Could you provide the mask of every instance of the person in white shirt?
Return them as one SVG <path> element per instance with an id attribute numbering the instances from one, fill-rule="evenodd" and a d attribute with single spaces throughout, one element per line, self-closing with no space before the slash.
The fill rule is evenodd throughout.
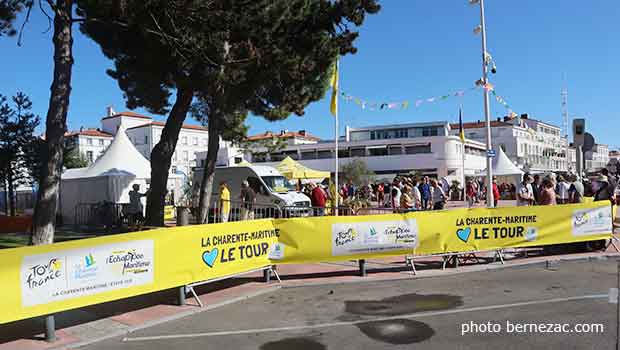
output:
<path id="1" fill-rule="evenodd" d="M 432 179 L 431 181 L 432 191 L 431 197 L 432 195 L 433 210 L 441 210 L 443 209 L 447 199 L 445 193 L 442 188 L 435 179 Z"/>
<path id="2" fill-rule="evenodd" d="M 398 210 L 400 207 L 400 203 L 401 191 L 399 187 L 399 184 L 395 182 L 392 187 L 391 192 L 391 206 L 394 210 Z"/>
<path id="3" fill-rule="evenodd" d="M 569 193 L 570 185 L 561 174 L 558 178 L 557 191 L 557 204 L 565 204 L 569 203 Z"/>
<path id="4" fill-rule="evenodd" d="M 533 204 L 534 200 L 533 190 L 531 184 L 533 180 L 532 176 L 528 173 L 523 174 L 523 181 L 519 185 L 517 192 L 517 206 L 529 206 Z"/>
<path id="5" fill-rule="evenodd" d="M 422 205 L 422 201 L 421 194 L 418 187 L 418 183 L 416 181 L 412 187 L 411 193 L 412 197 L 412 199 L 415 210 L 421 210 Z"/>

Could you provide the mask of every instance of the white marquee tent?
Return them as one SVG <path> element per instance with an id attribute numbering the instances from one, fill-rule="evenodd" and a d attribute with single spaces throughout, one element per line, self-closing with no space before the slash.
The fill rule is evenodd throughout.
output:
<path id="1" fill-rule="evenodd" d="M 514 176 L 518 175 L 520 176 L 525 173 L 513 163 L 504 152 L 500 146 L 497 152 L 497 156 L 493 160 L 493 167 L 492 171 L 494 176 Z"/>
<path id="2" fill-rule="evenodd" d="M 135 147 L 126 135 L 125 130 L 121 127 L 118 131 L 113 141 L 102 156 L 97 159 L 93 164 L 86 168 L 70 169 L 62 173 L 60 193 L 60 208 L 64 223 L 73 223 L 77 204 L 88 203 L 95 203 L 106 201 L 117 203 L 129 203 L 129 198 L 128 194 L 134 184 L 139 184 L 141 193 L 145 191 L 150 178 L 150 163 Z"/>
<path id="3" fill-rule="evenodd" d="M 497 151 L 492 163 L 492 174 L 499 178 L 500 182 L 518 183 L 524 173 L 523 171 L 512 162 L 500 147 Z M 486 168 L 480 172 L 480 176 L 486 176 Z"/>

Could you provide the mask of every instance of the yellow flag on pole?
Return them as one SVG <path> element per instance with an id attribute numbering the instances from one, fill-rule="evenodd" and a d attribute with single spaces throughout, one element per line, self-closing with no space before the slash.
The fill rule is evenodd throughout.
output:
<path id="1" fill-rule="evenodd" d="M 332 93 L 330 106 L 330 110 L 331 114 L 335 116 L 337 115 L 338 105 L 338 92 L 339 86 L 338 88 L 339 81 L 338 83 L 339 77 L 339 71 L 338 73 L 339 64 L 337 61 L 331 78 L 330 85 L 332 88 Z"/>

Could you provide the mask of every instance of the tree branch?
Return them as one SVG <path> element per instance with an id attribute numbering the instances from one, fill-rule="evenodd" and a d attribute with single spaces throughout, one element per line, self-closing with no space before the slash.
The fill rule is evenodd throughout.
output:
<path id="1" fill-rule="evenodd" d="M 31 2 L 28 4 L 28 8 L 26 16 L 22 25 L 20 29 L 18 38 L 17 45 L 21 47 L 22 45 L 22 41 L 23 33 L 25 26 L 29 20 L 32 8 L 34 4 L 35 3 Z"/>

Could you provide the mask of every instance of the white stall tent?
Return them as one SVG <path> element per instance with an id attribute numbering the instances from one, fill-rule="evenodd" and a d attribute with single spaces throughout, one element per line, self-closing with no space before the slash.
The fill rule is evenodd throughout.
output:
<path id="1" fill-rule="evenodd" d="M 498 183 L 509 183 L 516 184 L 520 182 L 523 175 L 524 171 L 514 164 L 504 152 L 500 147 L 496 152 L 496 157 L 493 158 L 492 166 L 493 164 L 492 172 L 493 176 L 498 178 Z M 486 168 L 478 174 L 482 177 L 486 177 Z"/>
<path id="2" fill-rule="evenodd" d="M 60 192 L 60 208 L 64 223 L 74 223 L 74 219 L 76 208 L 79 204 L 91 204 L 106 201 L 117 203 L 129 203 L 129 198 L 128 194 L 134 184 L 139 184 L 141 192 L 146 191 L 150 176 L 150 163 L 134 146 L 128 138 L 122 127 L 117 133 L 113 141 L 103 155 L 87 168 L 69 169 L 62 174 Z"/>
<path id="3" fill-rule="evenodd" d="M 524 172 L 512 162 L 504 152 L 501 147 L 497 151 L 497 156 L 493 160 L 493 176 L 520 176 L 524 174 Z"/>

